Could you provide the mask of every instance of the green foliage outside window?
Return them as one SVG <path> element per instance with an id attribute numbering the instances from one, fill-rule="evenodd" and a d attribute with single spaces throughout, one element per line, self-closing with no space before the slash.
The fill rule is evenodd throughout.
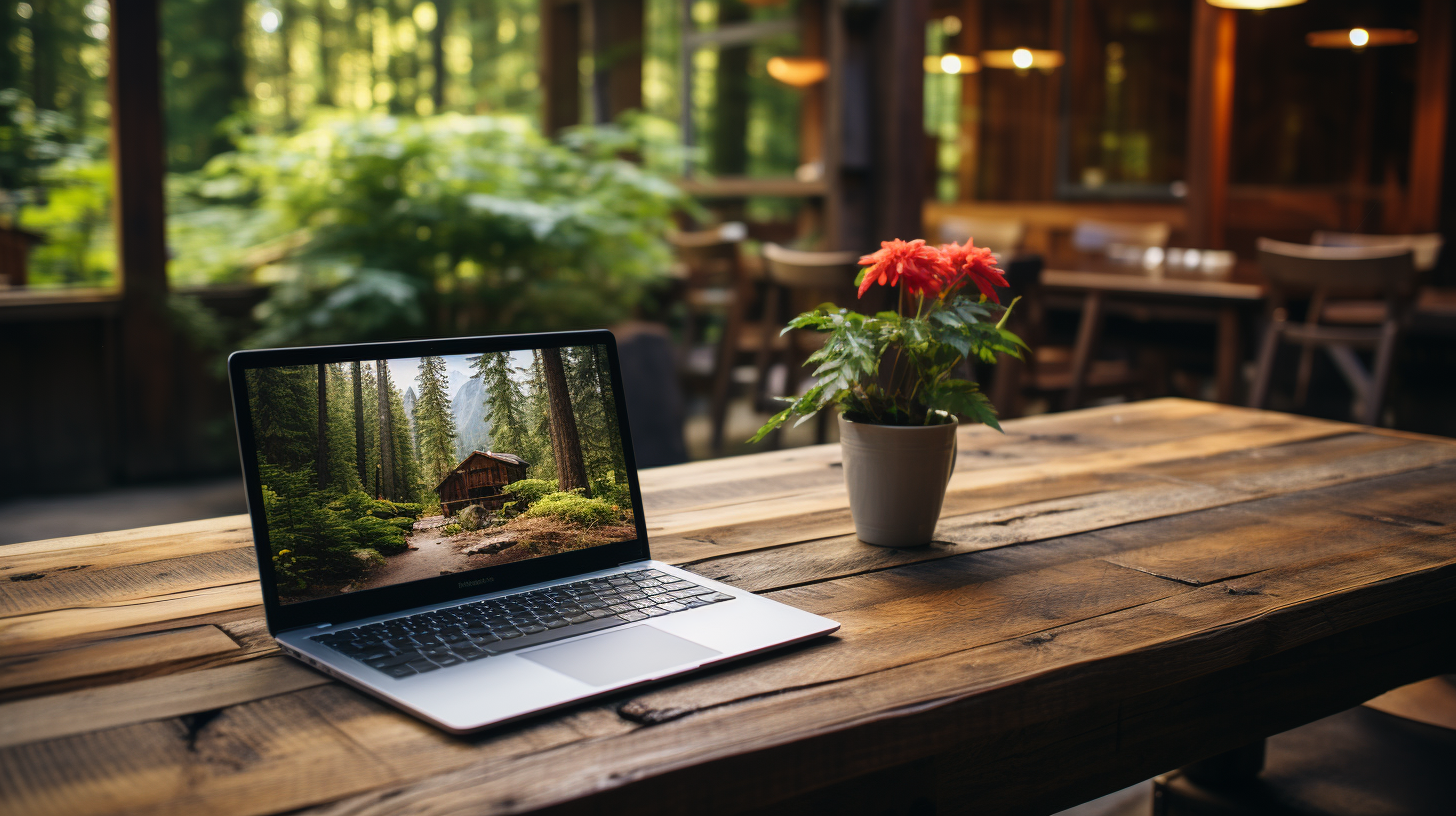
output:
<path id="1" fill-rule="evenodd" d="M 188 238 L 174 245 L 173 280 L 220 280 L 239 273 L 236 260 L 251 255 L 264 261 L 258 277 L 277 284 L 259 313 L 263 327 L 254 342 L 265 345 L 373 340 L 433 333 L 533 331 L 606 324 L 626 317 L 670 265 L 664 238 L 682 196 L 668 180 L 614 155 L 635 140 L 629 128 L 578 129 L 559 145 L 543 138 L 521 117 L 327 118 L 293 136 L 246 136 L 240 150 L 215 157 L 204 169 L 174 183 L 179 231 Z"/>

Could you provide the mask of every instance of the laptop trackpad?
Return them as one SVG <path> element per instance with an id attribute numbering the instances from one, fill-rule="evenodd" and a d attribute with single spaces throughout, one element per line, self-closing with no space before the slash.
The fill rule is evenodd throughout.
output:
<path id="1" fill-rule="evenodd" d="M 677 666 L 689 666 L 720 654 L 716 651 L 648 625 L 641 625 L 518 654 L 524 658 L 591 685 L 604 686 Z"/>

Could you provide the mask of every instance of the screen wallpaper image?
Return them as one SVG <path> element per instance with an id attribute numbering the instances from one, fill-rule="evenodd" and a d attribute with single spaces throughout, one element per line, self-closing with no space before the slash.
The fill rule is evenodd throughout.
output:
<path id="1" fill-rule="evenodd" d="M 606 347 L 579 347 L 252 369 L 245 374 L 272 563 L 281 603 L 292 603 L 408 582 L 637 538 Z"/>

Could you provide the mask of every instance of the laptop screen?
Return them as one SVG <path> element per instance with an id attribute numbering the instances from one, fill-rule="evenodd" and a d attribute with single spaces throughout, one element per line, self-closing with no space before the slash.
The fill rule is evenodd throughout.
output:
<path id="1" fill-rule="evenodd" d="M 293 604 L 638 539 L 608 350 L 601 344 L 456 355 L 249 368 L 244 375 L 267 536 L 279 602 Z"/>

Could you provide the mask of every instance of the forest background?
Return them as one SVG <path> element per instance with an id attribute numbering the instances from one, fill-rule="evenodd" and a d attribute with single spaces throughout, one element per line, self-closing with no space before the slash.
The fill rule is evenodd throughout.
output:
<path id="1" fill-rule="evenodd" d="M 162 6 L 170 278 L 175 286 L 248 281 L 275 284 L 252 345 L 376 339 L 445 332 L 486 321 L 508 332 L 599 325 L 627 317 L 667 272 L 669 215 L 688 204 L 668 181 L 690 163 L 711 173 L 788 176 L 798 164 L 798 92 L 766 77 L 767 57 L 798 52 L 798 36 L 790 32 L 751 46 L 696 51 L 686 86 L 678 64 L 684 23 L 681 0 L 646 0 L 642 111 L 612 126 L 578 128 L 554 143 L 540 135 L 539 4 L 534 0 L 167 0 Z M 0 219 L 44 236 L 31 259 L 31 285 L 109 285 L 115 281 L 106 91 L 108 5 L 102 0 L 0 0 Z M 795 4 L 759 9 L 737 0 L 700 0 L 692 4 L 689 26 L 790 18 Z M 701 151 L 679 148 L 679 99 L 686 87 Z M 592 56 L 581 59 L 584 111 L 591 111 Z M 785 203 L 760 200 L 749 205 L 768 212 Z"/>
<path id="2" fill-rule="evenodd" d="M 293 592 L 350 582 L 403 551 L 416 519 L 441 513 L 435 486 L 475 449 L 515 454 L 529 463 L 528 479 L 513 486 L 518 499 L 503 516 L 543 513 L 583 533 L 598 524 L 631 520 L 632 514 L 621 435 L 605 350 L 597 345 L 543 350 L 250 370 L 249 398 L 275 572 L 280 587 Z M 461 382 L 450 397 L 451 379 Z"/>

